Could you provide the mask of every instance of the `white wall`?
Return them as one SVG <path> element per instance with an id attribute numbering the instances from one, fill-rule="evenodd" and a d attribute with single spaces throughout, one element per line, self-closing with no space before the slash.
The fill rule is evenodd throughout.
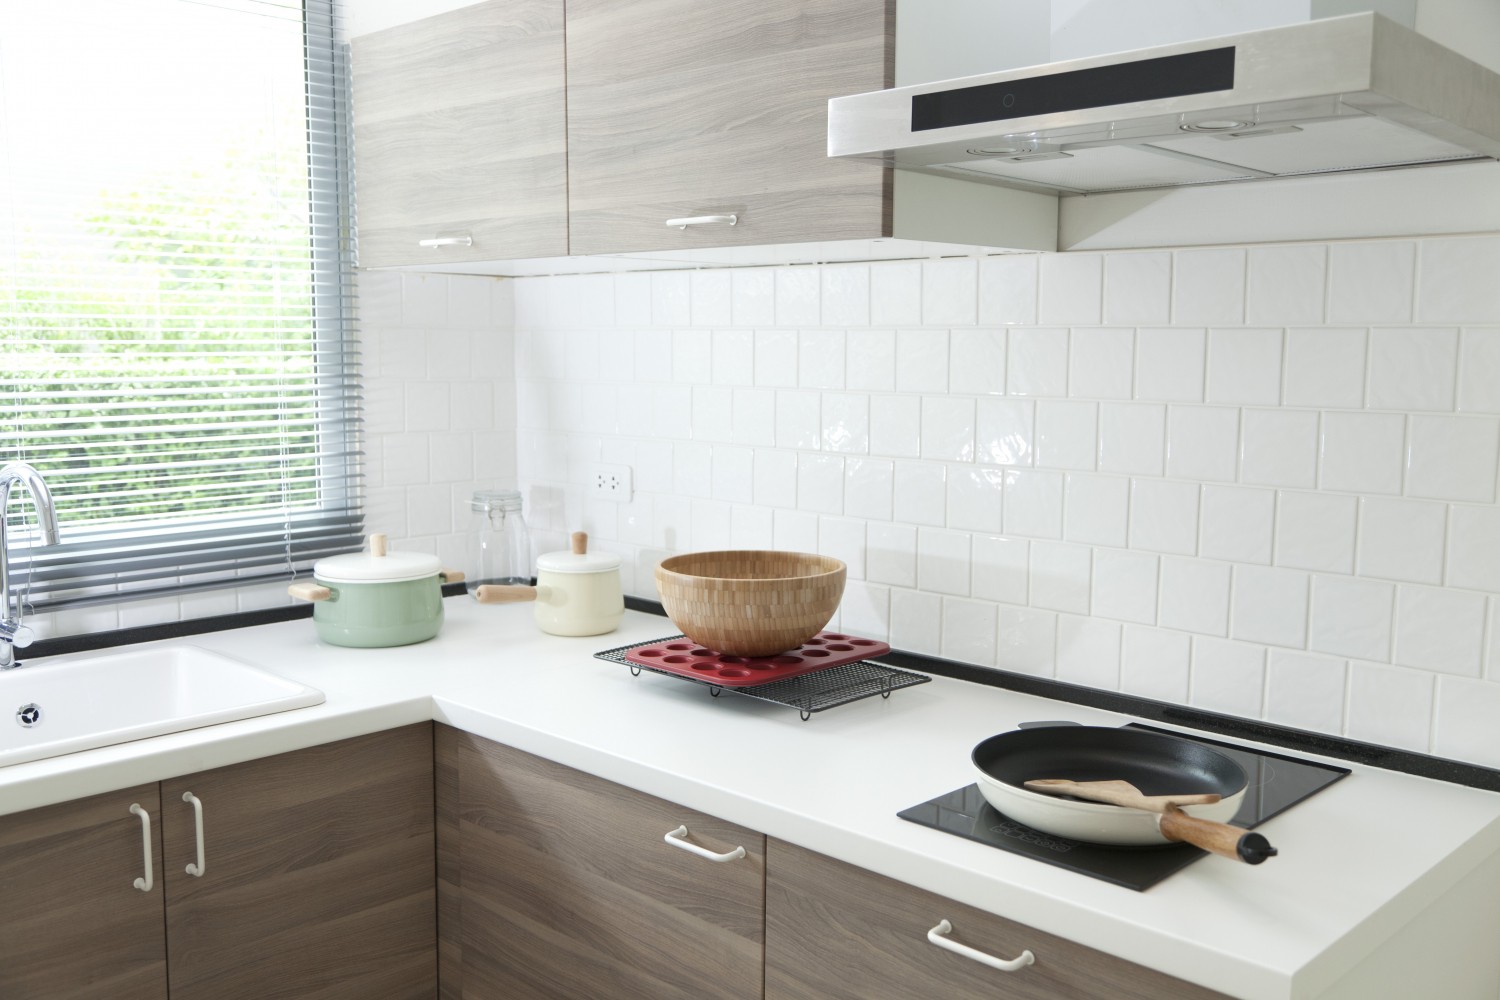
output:
<path id="1" fill-rule="evenodd" d="M 543 551 L 580 526 L 627 559 L 627 590 L 653 598 L 652 567 L 666 552 L 734 546 L 818 550 L 846 560 L 851 576 L 838 627 L 921 652 L 1500 766 L 1500 630 L 1491 625 L 1500 592 L 1500 282 L 1500 237 L 1479 237 L 547 278 L 516 280 L 519 473 Z M 632 465 L 638 494 L 625 506 L 588 500 L 581 487 L 594 461 Z"/>

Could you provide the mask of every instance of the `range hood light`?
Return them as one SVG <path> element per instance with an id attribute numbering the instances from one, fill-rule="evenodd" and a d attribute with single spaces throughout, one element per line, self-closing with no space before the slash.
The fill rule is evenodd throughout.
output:
<path id="1" fill-rule="evenodd" d="M 1020 144 L 1010 146 L 997 146 L 982 148 L 972 148 L 965 151 L 970 155 L 981 156 L 1009 156 L 1027 152 L 1029 148 Z"/>
<path id="2" fill-rule="evenodd" d="M 1232 132 L 1252 127 L 1255 123 L 1251 121 L 1223 119 L 1205 120 L 1180 125 L 1179 130 L 1187 132 L 1215 133 L 1220 132 Z"/>

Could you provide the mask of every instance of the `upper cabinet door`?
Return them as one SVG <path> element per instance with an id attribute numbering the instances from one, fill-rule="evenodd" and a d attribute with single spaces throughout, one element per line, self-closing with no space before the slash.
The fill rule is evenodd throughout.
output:
<path id="1" fill-rule="evenodd" d="M 895 0 L 567 0 L 569 243 L 573 254 L 618 253 L 881 237 L 889 233 L 889 171 L 875 164 L 830 160 L 827 156 L 827 101 L 831 98 L 891 86 Z M 667 220 L 733 215 L 737 221 L 669 226 Z"/>
<path id="2" fill-rule="evenodd" d="M 365 35 L 352 41 L 353 105 L 360 266 L 370 267 L 558 256 L 568 254 L 563 0 L 490 0 L 476 5 Z"/>
<path id="3" fill-rule="evenodd" d="M 8 1000 L 165 1000 L 167 993 L 158 789 L 155 783 L 0 818 L 0 958 L 0 996 Z M 145 892 L 147 845 L 151 852 L 151 889 Z M 152 824 L 148 828 L 131 805 L 139 805 Z"/>
<path id="4" fill-rule="evenodd" d="M 163 848 L 170 994 L 174 1000 L 370 1000 L 432 1000 L 436 995 L 432 739 L 431 724 L 424 723 L 163 781 Z"/>

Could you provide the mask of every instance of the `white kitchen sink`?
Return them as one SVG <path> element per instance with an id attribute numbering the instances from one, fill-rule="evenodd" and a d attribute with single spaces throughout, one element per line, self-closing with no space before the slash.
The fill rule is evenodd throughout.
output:
<path id="1" fill-rule="evenodd" d="M 325 700 L 322 692 L 210 650 L 189 646 L 111 654 L 50 665 L 43 661 L 0 673 L 0 767 L 89 749 L 321 704 Z"/>

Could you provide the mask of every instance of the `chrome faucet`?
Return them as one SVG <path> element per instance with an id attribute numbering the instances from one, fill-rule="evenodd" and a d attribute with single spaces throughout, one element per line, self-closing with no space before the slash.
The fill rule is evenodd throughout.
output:
<path id="1" fill-rule="evenodd" d="M 12 487 L 17 483 L 23 483 L 30 493 L 36 510 L 42 545 L 58 544 L 59 531 L 55 508 L 50 491 L 40 473 L 29 464 L 13 462 L 0 467 L 0 671 L 19 665 L 14 659 L 14 649 L 30 645 L 32 638 L 31 630 L 22 624 L 23 612 L 21 599 L 17 597 L 13 614 L 9 580 L 5 512 L 8 508 Z"/>

